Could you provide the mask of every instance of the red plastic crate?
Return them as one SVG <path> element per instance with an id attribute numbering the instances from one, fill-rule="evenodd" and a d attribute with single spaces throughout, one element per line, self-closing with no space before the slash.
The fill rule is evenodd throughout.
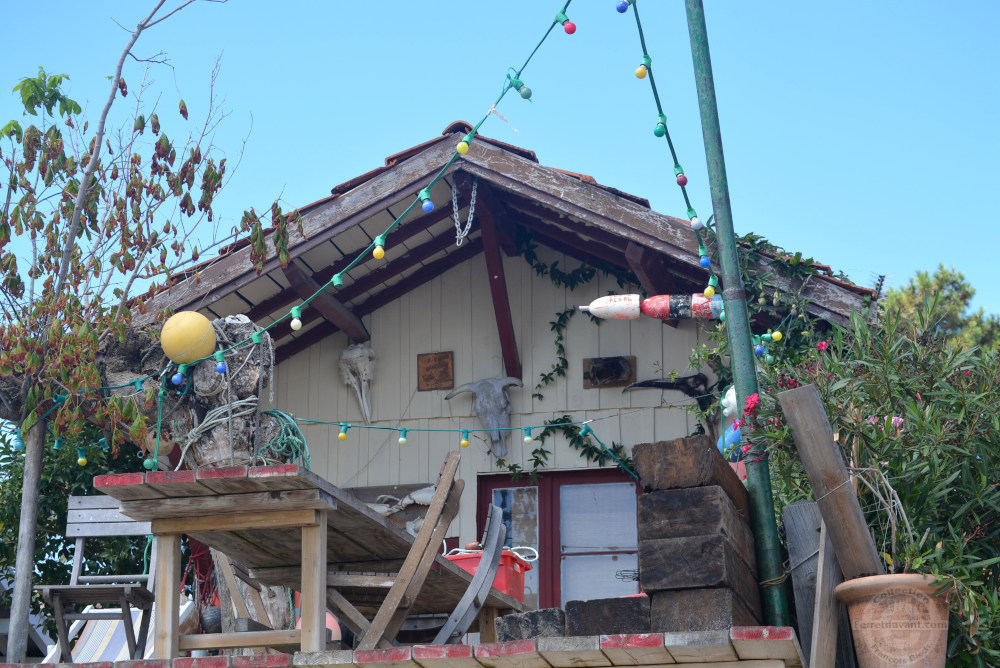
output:
<path id="1" fill-rule="evenodd" d="M 503 549 L 493 587 L 505 593 L 520 602 L 524 602 L 524 583 L 525 573 L 531 569 L 531 564 L 510 550 Z M 445 557 L 468 572 L 475 574 L 482 556 L 482 552 L 452 554 Z"/>

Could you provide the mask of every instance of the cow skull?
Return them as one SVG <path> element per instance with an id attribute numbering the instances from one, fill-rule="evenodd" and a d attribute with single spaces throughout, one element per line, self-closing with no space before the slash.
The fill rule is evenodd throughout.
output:
<path id="1" fill-rule="evenodd" d="M 367 424 L 371 424 L 371 410 L 369 386 L 374 377 L 376 356 L 374 351 L 363 343 L 357 343 L 349 346 L 342 352 L 339 364 L 342 378 L 345 384 L 352 387 L 358 399 L 363 417 Z"/>
<path id="2" fill-rule="evenodd" d="M 509 433 L 511 407 L 507 393 L 507 387 L 523 387 L 522 381 L 512 377 L 488 378 L 472 383 L 465 384 L 453 390 L 443 398 L 448 400 L 464 392 L 470 392 L 475 396 L 474 409 L 482 425 L 486 429 L 493 455 L 498 458 L 506 457 L 507 449 L 506 440 Z"/>

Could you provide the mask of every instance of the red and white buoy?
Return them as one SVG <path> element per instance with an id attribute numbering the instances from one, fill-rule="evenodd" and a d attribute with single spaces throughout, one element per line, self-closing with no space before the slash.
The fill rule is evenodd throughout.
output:
<path id="1" fill-rule="evenodd" d="M 642 315 L 662 320 L 687 319 L 718 319 L 723 311 L 723 301 L 721 296 L 715 294 L 711 299 L 700 292 L 688 295 L 658 295 L 643 300 L 639 295 L 610 295 L 596 299 L 587 306 L 579 306 L 581 311 L 590 313 L 596 317 L 609 320 L 622 319 L 632 320 L 637 319 Z"/>

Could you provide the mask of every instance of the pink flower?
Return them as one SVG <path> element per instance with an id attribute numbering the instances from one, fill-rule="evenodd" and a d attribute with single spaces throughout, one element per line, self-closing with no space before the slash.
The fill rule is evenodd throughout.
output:
<path id="1" fill-rule="evenodd" d="M 759 393 L 754 393 L 747 397 L 745 402 L 745 406 L 744 415 L 752 414 L 755 413 L 760 403 Z"/>
<path id="2" fill-rule="evenodd" d="M 742 446 L 742 452 L 745 456 L 750 450 L 752 446 L 748 444 Z"/>
<path id="3" fill-rule="evenodd" d="M 818 343 L 817 344 L 817 349 L 821 352 L 825 351 L 828 347 L 828 345 L 829 345 L 827 341 L 822 341 Z"/>

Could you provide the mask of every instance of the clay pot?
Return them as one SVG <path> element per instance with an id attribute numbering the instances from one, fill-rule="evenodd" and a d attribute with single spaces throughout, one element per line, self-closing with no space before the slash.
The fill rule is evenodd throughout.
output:
<path id="1" fill-rule="evenodd" d="M 848 608 L 859 668 L 941 668 L 945 667 L 948 626 L 948 596 L 934 596 L 938 588 L 933 577 L 920 574 L 893 574 L 859 578 L 843 582 L 835 588 L 834 593 Z"/>

